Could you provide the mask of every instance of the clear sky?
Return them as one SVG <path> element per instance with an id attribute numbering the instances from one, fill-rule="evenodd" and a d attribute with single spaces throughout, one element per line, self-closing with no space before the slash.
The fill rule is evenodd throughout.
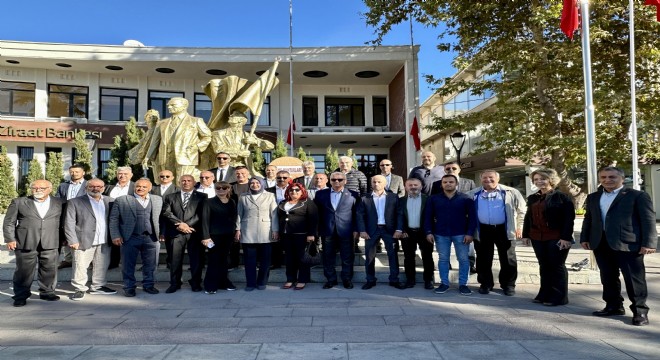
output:
<path id="1" fill-rule="evenodd" d="M 60 1 L 38 0 L 15 0 L 3 2 L 3 19 L 0 25 L 0 39 L 18 41 L 121 45 L 126 39 L 135 39 L 148 46 L 199 47 L 289 47 L 289 0 L 159 0 L 68 0 Z M 366 7 L 361 0 L 293 0 L 293 47 L 339 46 L 360 46 L 375 38 L 373 34 L 374 29 L 368 27 L 361 13 L 366 12 Z M 450 76 L 455 72 L 451 65 L 451 56 L 436 49 L 438 30 L 426 28 L 419 24 L 413 24 L 414 44 L 419 44 L 420 104 L 433 92 L 423 80 L 423 75 Z M 394 28 L 384 39 L 383 45 L 410 45 L 410 25 L 406 23 Z"/>

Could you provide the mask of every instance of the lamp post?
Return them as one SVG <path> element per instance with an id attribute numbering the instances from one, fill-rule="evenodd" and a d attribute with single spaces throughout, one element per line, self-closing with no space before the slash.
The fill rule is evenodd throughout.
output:
<path id="1" fill-rule="evenodd" d="M 457 162 L 460 168 L 462 166 L 461 159 L 461 152 L 465 143 L 466 137 L 466 135 L 460 132 L 456 132 L 450 135 L 450 140 L 453 147 L 457 154 Z M 458 147 L 455 143 L 455 141 L 458 142 L 460 141 L 460 145 Z"/>

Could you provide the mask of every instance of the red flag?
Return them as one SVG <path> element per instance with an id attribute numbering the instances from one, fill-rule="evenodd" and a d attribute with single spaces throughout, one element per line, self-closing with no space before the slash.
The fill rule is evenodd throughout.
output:
<path id="1" fill-rule="evenodd" d="M 563 0 L 563 6 L 560 27 L 563 33 L 570 39 L 572 39 L 574 32 L 578 29 L 579 23 L 579 13 L 577 5 L 577 0 Z"/>
<path id="2" fill-rule="evenodd" d="M 420 151 L 421 150 L 421 146 L 420 133 L 418 123 L 416 116 L 415 115 L 410 132 L 411 137 L 412 136 L 416 151 Z"/>
<path id="3" fill-rule="evenodd" d="M 645 3 L 645 5 L 657 6 L 657 21 L 659 21 L 660 23 L 660 0 L 646 0 Z"/>
<path id="4" fill-rule="evenodd" d="M 293 146 L 293 132 L 295 132 L 296 131 L 295 118 L 292 119 L 292 124 L 290 124 L 288 131 L 286 143 L 289 145 Z"/>

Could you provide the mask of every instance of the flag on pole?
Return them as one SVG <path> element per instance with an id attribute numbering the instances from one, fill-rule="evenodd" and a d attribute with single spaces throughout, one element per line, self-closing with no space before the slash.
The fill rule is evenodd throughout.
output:
<path id="1" fill-rule="evenodd" d="M 416 116 L 415 115 L 412 125 L 410 133 L 411 137 L 412 136 L 416 151 L 420 151 L 421 149 L 421 145 L 419 128 L 418 123 Z"/>
<path id="2" fill-rule="evenodd" d="M 646 0 L 645 3 L 645 5 L 656 6 L 657 10 L 657 21 L 659 21 L 660 23 L 660 0 Z"/>
<path id="3" fill-rule="evenodd" d="M 296 131 L 295 118 L 293 118 L 288 130 L 287 138 L 286 143 L 289 145 L 293 146 L 293 132 L 295 132 Z"/>
<path id="4" fill-rule="evenodd" d="M 577 5 L 577 0 L 563 0 L 563 6 L 560 27 L 562 31 L 568 38 L 572 40 L 574 32 L 578 29 L 579 25 L 579 11 Z M 659 2 L 660 0 L 654 0 Z"/>

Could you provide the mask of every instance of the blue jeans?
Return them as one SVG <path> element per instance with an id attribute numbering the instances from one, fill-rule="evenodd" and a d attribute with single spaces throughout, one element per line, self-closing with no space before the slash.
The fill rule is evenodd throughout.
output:
<path id="1" fill-rule="evenodd" d="M 449 285 L 449 264 L 451 245 L 454 244 L 456 256 L 459 263 L 459 285 L 467 285 L 469 274 L 469 260 L 468 256 L 470 245 L 463 242 L 465 235 L 447 236 L 434 235 L 436 244 L 436 249 L 439 255 L 439 261 L 438 265 L 441 282 L 442 284 Z"/>

